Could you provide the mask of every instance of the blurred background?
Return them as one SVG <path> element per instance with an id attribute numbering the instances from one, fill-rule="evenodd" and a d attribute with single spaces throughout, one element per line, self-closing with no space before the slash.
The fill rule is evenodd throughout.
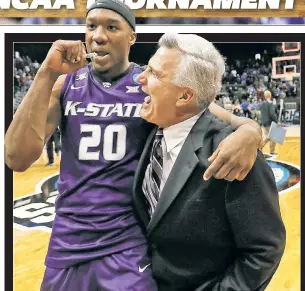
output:
<path id="1" fill-rule="evenodd" d="M 295 17 L 287 18 L 240 18 L 236 17 L 232 18 L 204 18 L 200 17 L 196 18 L 161 18 L 156 17 L 152 18 L 137 18 L 136 21 L 137 24 L 153 24 L 157 25 L 176 24 L 174 25 L 185 24 L 199 25 L 206 24 L 215 25 L 219 24 L 228 25 L 252 25 L 256 24 L 273 25 L 287 25 L 291 24 L 296 25 L 301 24 L 299 25 L 305 24 L 305 18 L 299 18 Z M 53 25 L 76 24 L 84 24 L 85 22 L 84 18 L 0 18 L 0 25 L 20 24 L 23 25 Z"/>

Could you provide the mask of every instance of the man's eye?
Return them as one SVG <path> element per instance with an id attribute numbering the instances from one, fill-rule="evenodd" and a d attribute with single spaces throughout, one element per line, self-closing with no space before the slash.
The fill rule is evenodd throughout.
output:
<path id="1" fill-rule="evenodd" d="M 157 77 L 157 75 L 152 69 L 152 68 L 147 65 L 145 66 L 143 66 L 145 70 L 146 72 L 147 70 L 147 73 L 155 77 Z"/>
<path id="2" fill-rule="evenodd" d="M 92 30 L 96 28 L 97 27 L 93 24 L 88 24 L 86 25 L 89 30 Z"/>
<path id="3" fill-rule="evenodd" d="M 150 73 L 155 77 L 157 76 L 155 72 L 154 71 L 150 69 Z"/>
<path id="4" fill-rule="evenodd" d="M 112 31 L 116 31 L 118 28 L 114 25 L 109 25 L 108 28 L 108 30 Z"/>

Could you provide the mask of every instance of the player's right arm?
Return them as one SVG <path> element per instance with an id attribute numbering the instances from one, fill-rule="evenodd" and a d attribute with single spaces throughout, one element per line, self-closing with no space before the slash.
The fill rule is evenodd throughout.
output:
<path id="1" fill-rule="evenodd" d="M 13 119 L 6 133 L 5 140 L 5 159 L 7 166 L 16 171 L 24 171 L 28 168 L 38 159 L 42 152 L 45 143 L 59 125 L 61 118 L 60 96 L 62 87 L 65 79 L 65 74 L 76 71 L 83 67 L 86 63 L 85 50 L 81 41 L 67 41 L 59 40 L 53 44 L 45 60 L 38 71 L 32 84 L 15 114 Z"/>

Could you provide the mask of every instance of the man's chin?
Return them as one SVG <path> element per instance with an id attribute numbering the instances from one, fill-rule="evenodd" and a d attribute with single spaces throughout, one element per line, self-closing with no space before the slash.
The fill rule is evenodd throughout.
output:
<path id="1" fill-rule="evenodd" d="M 149 113 L 145 110 L 142 108 L 139 115 L 140 115 L 140 117 L 148 122 L 151 122 L 149 117 Z"/>
<path id="2" fill-rule="evenodd" d="M 139 114 L 141 118 L 146 120 L 146 115 L 144 110 L 142 109 L 141 109 Z"/>

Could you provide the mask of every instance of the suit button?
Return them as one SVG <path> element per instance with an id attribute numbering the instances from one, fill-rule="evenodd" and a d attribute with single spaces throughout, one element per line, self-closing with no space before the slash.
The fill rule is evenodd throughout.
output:
<path id="1" fill-rule="evenodd" d="M 154 249 L 156 249 L 157 245 L 156 247 L 156 244 L 152 244 L 151 247 Z"/>

